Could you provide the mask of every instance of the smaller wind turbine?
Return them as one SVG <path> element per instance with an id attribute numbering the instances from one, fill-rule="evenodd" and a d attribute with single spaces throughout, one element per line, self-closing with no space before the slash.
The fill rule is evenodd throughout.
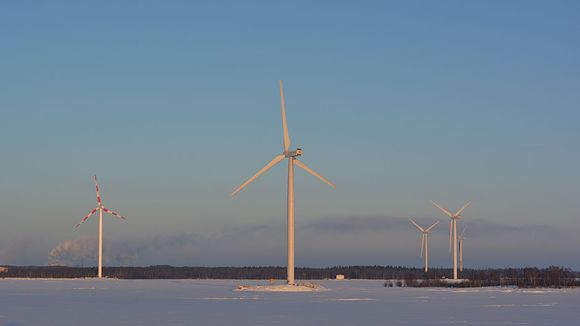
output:
<path id="1" fill-rule="evenodd" d="M 448 209 L 442 207 L 433 201 L 431 201 L 432 204 L 444 213 L 450 217 L 450 230 L 449 228 L 450 234 L 450 253 L 453 242 L 453 279 L 457 279 L 457 224 L 457 220 L 462 218 L 460 214 L 466 208 L 470 205 L 472 201 L 470 201 L 455 213 L 451 213 Z"/>
<path id="2" fill-rule="evenodd" d="M 102 204 L 100 195 L 99 186 L 96 175 L 95 174 L 94 179 L 96 187 L 97 206 L 74 227 L 77 228 L 83 223 L 98 210 L 99 212 L 99 246 L 98 269 L 98 278 L 102 278 L 102 260 L 103 254 L 102 256 L 103 242 L 103 211 L 109 214 L 122 219 L 125 220 L 125 218 L 117 213 L 107 208 Z"/>
<path id="3" fill-rule="evenodd" d="M 428 272 L 428 235 L 431 230 L 440 222 L 438 221 L 437 221 L 429 227 L 425 229 L 418 225 L 415 221 L 410 218 L 409 217 L 409 221 L 413 223 L 418 230 L 422 233 L 421 238 L 421 247 L 420 251 L 421 251 L 420 255 L 422 258 L 424 253 L 424 266 L 425 272 Z"/>
<path id="4" fill-rule="evenodd" d="M 464 271 L 463 270 L 463 246 L 464 234 L 466 230 L 466 228 L 464 228 L 460 235 L 458 237 L 459 255 L 459 264 L 460 272 Z"/>

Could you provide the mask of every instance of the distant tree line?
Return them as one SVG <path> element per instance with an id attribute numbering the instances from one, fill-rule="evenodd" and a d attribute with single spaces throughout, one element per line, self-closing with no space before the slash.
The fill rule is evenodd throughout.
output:
<path id="1" fill-rule="evenodd" d="M 452 283 L 440 278 L 425 278 L 417 277 L 413 274 L 408 274 L 405 278 L 404 286 L 417 287 L 432 287 L 436 286 L 453 287 L 475 287 L 498 286 L 513 286 L 523 288 L 548 287 L 558 288 L 567 287 L 576 287 L 580 286 L 580 273 L 571 270 L 563 267 L 553 266 L 541 269 L 533 267 L 519 268 L 491 269 L 482 269 L 484 270 L 472 269 L 464 270 L 460 277 L 466 280 L 462 282 Z"/>
<path id="2" fill-rule="evenodd" d="M 490 286 L 547 287 L 565 287 L 580 286 L 580 273 L 561 267 L 554 266 L 542 269 L 533 267 L 521 268 L 491 269 L 466 269 L 461 273 L 460 278 L 469 280 L 464 282 L 451 284 L 441 279 L 451 275 L 451 269 L 444 269 L 432 268 L 426 274 L 422 269 L 397 266 L 338 266 L 326 268 L 296 268 L 295 273 L 297 279 L 309 280 L 324 279 L 334 279 L 336 275 L 341 274 L 347 279 L 401 280 L 400 285 L 420 287 L 431 286 L 475 287 Z M 176 267 L 164 265 L 143 267 L 104 267 L 104 273 L 108 278 L 129 279 L 259 279 L 266 280 L 271 279 L 284 280 L 286 276 L 286 268 L 273 266 L 261 267 Z M 94 278 L 98 270 L 94 267 L 34 266 L 5 266 L 0 273 L 0 278 Z"/>

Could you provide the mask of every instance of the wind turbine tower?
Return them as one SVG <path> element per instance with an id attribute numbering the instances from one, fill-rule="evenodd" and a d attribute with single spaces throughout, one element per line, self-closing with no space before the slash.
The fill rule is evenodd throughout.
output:
<path id="1" fill-rule="evenodd" d="M 464 228 L 460 235 L 458 237 L 459 255 L 459 267 L 461 273 L 463 270 L 463 245 L 464 235 L 466 228 Z"/>
<path id="2" fill-rule="evenodd" d="M 103 211 L 109 214 L 124 220 L 126 218 L 107 208 L 103 205 L 101 200 L 99 186 L 96 175 L 95 174 L 94 179 L 96 188 L 97 206 L 74 227 L 77 228 L 83 223 L 98 210 L 99 212 L 99 230 L 98 267 L 98 279 L 103 277 L 102 273 L 103 243 Z"/>
<path id="3" fill-rule="evenodd" d="M 428 272 L 428 238 L 429 232 L 440 222 L 438 221 L 436 222 L 429 227 L 425 229 L 424 229 L 420 226 L 413 220 L 409 218 L 410 222 L 414 224 L 414 225 L 421 233 L 421 241 L 420 256 L 425 258 L 424 259 L 424 268 L 425 272 Z"/>
<path id="4" fill-rule="evenodd" d="M 303 154 L 302 148 L 290 149 L 291 141 L 288 131 L 285 108 L 285 102 L 282 81 L 279 82 L 280 92 L 282 116 L 283 140 L 284 150 L 282 154 L 278 155 L 270 162 L 231 193 L 232 198 L 243 189 L 261 175 L 285 159 L 288 159 L 288 174 L 287 197 L 287 284 L 291 285 L 295 285 L 294 270 L 294 166 L 296 165 L 324 182 L 333 188 L 337 188 L 334 184 L 310 168 L 297 158 Z"/>
<path id="5" fill-rule="evenodd" d="M 453 278 L 454 280 L 458 279 L 457 272 L 457 228 L 457 220 L 462 219 L 461 212 L 464 210 L 471 204 L 471 200 L 455 213 L 451 213 L 448 209 L 442 207 L 433 201 L 430 202 L 450 218 L 450 253 L 453 247 Z"/>

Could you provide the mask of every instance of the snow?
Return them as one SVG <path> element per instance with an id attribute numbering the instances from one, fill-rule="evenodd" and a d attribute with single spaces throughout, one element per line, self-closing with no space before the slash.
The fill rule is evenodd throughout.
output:
<path id="1" fill-rule="evenodd" d="M 269 286 L 266 281 L 228 280 L 103 280 L 90 279 L 62 280 L 24 280 L 0 279 L 0 326 L 52 325 L 256 325 L 447 325 L 456 324 L 479 325 L 577 325 L 579 319 L 580 289 L 562 289 L 473 288 L 465 289 L 431 288 L 385 288 L 382 281 L 346 280 L 313 281 L 327 290 L 300 293 L 236 291 L 239 285 Z"/>
<path id="2" fill-rule="evenodd" d="M 263 285 L 241 285 L 236 288 L 236 291 L 242 291 L 265 292 L 311 292 L 324 291 L 329 290 L 315 283 L 311 282 L 307 282 L 303 283 L 299 283 L 295 285 L 282 284 L 276 285 L 277 284 Z"/>

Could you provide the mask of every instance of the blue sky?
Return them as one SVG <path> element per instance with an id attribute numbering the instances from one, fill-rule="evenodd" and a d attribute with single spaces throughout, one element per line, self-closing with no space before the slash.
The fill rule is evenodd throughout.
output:
<path id="1" fill-rule="evenodd" d="M 455 209 L 471 198 L 475 202 L 464 214 L 472 243 L 466 242 L 466 266 L 564 265 L 579 269 L 572 248 L 580 246 L 575 230 L 580 230 L 579 176 L 580 60 L 580 5 L 574 1 L 466 1 L 258 2 L 118 2 L 30 1 L 0 3 L 0 147 L 3 153 L 0 183 L 0 264 L 46 264 L 49 250 L 67 240 L 91 242 L 98 229 L 94 219 L 75 231 L 73 227 L 95 204 L 91 174 L 100 176 L 105 204 L 129 217 L 127 222 L 105 221 L 109 256 L 124 250 L 125 258 L 109 259 L 112 264 L 238 265 L 253 264 L 285 264 L 285 168 L 279 165 L 233 200 L 227 194 L 283 149 L 277 80 L 284 79 L 290 132 L 294 144 L 304 149 L 303 161 L 338 185 L 335 191 L 299 170 L 296 175 L 297 265 L 370 264 L 417 265 L 418 235 L 405 218 L 414 217 L 425 223 L 438 219 L 444 222 L 433 235 L 431 252 L 434 265 L 448 266 L 446 220 L 428 204 L 431 198 Z"/>

